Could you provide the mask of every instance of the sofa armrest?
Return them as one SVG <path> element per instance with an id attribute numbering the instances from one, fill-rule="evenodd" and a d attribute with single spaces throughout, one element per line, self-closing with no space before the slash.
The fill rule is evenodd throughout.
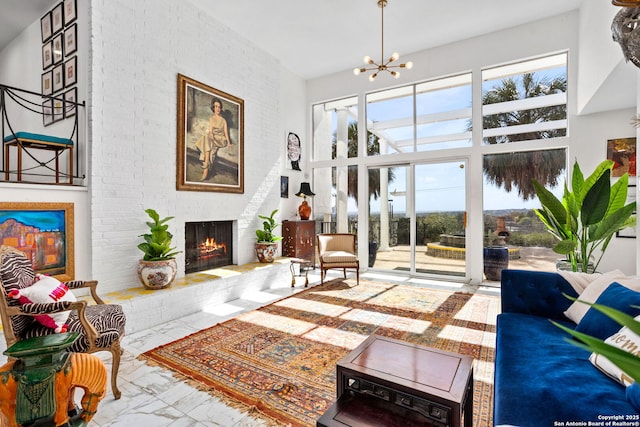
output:
<path id="1" fill-rule="evenodd" d="M 563 313 L 572 303 L 563 293 L 576 297 L 578 296 L 572 286 L 560 275 L 554 272 L 531 271 L 527 270 L 511 270 L 507 269 L 502 271 L 501 280 L 501 300 L 502 312 L 520 313 L 560 320 L 567 320 Z"/>

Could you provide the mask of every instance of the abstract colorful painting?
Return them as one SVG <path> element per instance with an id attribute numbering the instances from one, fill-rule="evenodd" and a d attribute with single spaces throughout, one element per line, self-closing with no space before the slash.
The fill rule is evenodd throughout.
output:
<path id="1" fill-rule="evenodd" d="M 62 281 L 74 280 L 73 203 L 10 203 L 0 203 L 0 243 L 7 246 L 11 246 L 23 252 L 31 261 L 35 271 L 39 273 L 54 276 Z"/>

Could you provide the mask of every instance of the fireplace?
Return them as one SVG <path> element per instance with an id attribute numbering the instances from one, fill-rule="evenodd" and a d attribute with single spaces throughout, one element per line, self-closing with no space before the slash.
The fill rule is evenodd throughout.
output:
<path id="1" fill-rule="evenodd" d="M 187 222 L 185 225 L 185 252 L 186 256 L 185 265 L 185 274 L 201 271 L 232 264 L 233 260 L 233 221 L 202 221 L 200 222 Z"/>

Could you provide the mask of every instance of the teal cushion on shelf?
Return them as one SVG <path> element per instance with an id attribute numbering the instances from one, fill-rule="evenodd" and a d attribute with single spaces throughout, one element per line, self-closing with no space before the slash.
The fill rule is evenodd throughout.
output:
<path id="1" fill-rule="evenodd" d="M 3 142 L 9 142 L 20 139 L 40 141 L 46 143 L 52 143 L 68 145 L 73 145 L 74 143 L 72 139 L 66 138 L 62 138 L 53 136 L 34 133 L 26 132 L 16 132 L 15 134 L 11 134 L 4 137 Z"/>
<path id="2" fill-rule="evenodd" d="M 616 309 L 625 313 L 633 317 L 640 315 L 640 298 L 640 293 L 630 289 L 616 282 L 612 282 L 597 299 L 595 303 Z M 603 340 L 615 333 L 620 329 L 621 325 L 604 314 L 594 308 L 590 308 L 575 329 L 577 331 L 582 332 Z"/>

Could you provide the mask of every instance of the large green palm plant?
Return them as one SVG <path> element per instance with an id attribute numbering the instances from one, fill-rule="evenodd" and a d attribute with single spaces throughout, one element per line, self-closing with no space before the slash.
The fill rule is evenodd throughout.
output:
<path id="1" fill-rule="evenodd" d="M 566 183 L 561 201 L 534 178 L 532 182 L 542 207 L 534 211 L 548 229 L 559 241 L 553 249 L 556 253 L 566 255 L 572 266 L 573 271 L 589 272 L 591 268 L 596 269 L 613 235 L 622 228 L 635 227 L 636 219 L 634 213 L 636 209 L 636 201 L 626 204 L 628 187 L 628 175 L 624 174 L 612 186 L 610 179 L 613 162 L 607 159 L 599 164 L 591 175 L 585 179 L 577 161 L 574 165 L 570 189 Z M 601 251 L 597 259 L 595 255 L 596 248 Z M 594 257 L 593 267 L 588 266 Z"/>

